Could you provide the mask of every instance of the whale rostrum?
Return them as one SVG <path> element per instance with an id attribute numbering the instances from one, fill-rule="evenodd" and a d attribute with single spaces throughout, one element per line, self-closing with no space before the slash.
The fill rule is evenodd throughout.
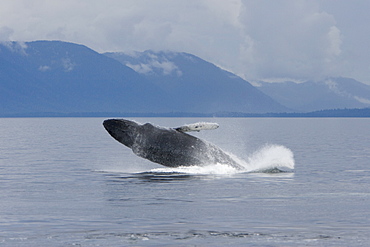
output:
<path id="1" fill-rule="evenodd" d="M 183 126 L 176 128 L 166 128 L 153 125 L 149 123 L 144 124 L 140 124 L 134 121 L 122 119 L 108 119 L 103 122 L 104 127 L 113 138 L 119 142 L 132 149 L 135 154 L 151 161 L 168 167 L 191 166 L 203 166 L 213 164 L 226 164 L 238 169 L 244 168 L 239 164 L 230 156 L 218 147 L 213 144 L 200 139 L 184 132 L 191 131 L 195 131 L 218 128 L 218 124 L 212 123 L 197 123 Z"/>

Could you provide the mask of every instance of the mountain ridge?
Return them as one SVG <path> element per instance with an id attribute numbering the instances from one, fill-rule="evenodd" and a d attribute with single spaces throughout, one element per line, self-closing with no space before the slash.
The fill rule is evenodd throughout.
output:
<path id="1" fill-rule="evenodd" d="M 83 45 L 59 41 L 35 41 L 26 43 L 12 42 L 0 42 L 0 116 L 39 115 L 47 113 L 51 115 L 66 115 L 70 114 L 93 115 L 98 112 L 103 113 L 120 113 L 146 115 L 206 116 L 233 116 L 276 113 L 309 112 L 329 109 L 352 108 L 366 108 L 370 106 L 370 87 L 350 78 L 332 77 L 320 82 L 307 82 L 299 84 L 288 82 L 271 84 L 260 82 L 260 87 L 255 87 L 240 77 L 194 55 L 182 52 L 162 51 L 151 51 L 124 53 L 99 53 Z"/>
<path id="2" fill-rule="evenodd" d="M 14 84 L 14 76 L 8 76 L 8 80 L 2 80 L 2 87 L 13 87 L 14 101 L 23 103 L 23 109 L 17 111 L 32 112 L 50 111 L 48 112 L 104 111 L 109 110 L 114 111 L 125 109 L 125 105 L 131 104 L 129 111 L 141 111 L 140 107 L 144 107 L 140 98 L 146 97 L 147 108 L 151 111 L 156 110 L 155 103 L 157 99 L 152 97 L 162 94 L 161 90 L 140 77 L 136 72 L 116 61 L 94 51 L 82 45 L 57 41 L 38 41 L 27 43 L 26 54 L 11 54 L 8 60 L 15 61 L 16 69 L 12 69 L 23 77 Z M 3 106 L 7 104 L 2 93 L 1 97 Z M 6 75 L 8 71 L 1 70 L 1 74 Z"/>
<path id="3" fill-rule="evenodd" d="M 185 112 L 206 113 L 224 111 L 258 112 L 285 111 L 286 108 L 280 105 L 241 79 L 237 79 L 236 87 L 230 84 L 233 80 L 217 67 L 195 56 L 177 57 L 182 64 L 183 74 L 174 75 L 166 81 L 167 85 L 163 84 L 163 78 L 149 78 L 116 60 L 105 55 L 98 53 L 83 45 L 59 41 L 36 41 L 25 43 L 22 47 L 15 42 L 0 45 L 0 114 L 11 114 L 39 112 L 133 112 L 137 113 L 150 112 L 162 113 L 171 112 Z M 200 68 L 193 69 L 195 65 L 209 69 L 214 80 L 208 78 L 208 74 Z M 160 65 L 164 68 L 164 72 L 171 70 L 170 63 Z M 178 87 L 170 87 L 177 83 Z"/>
<path id="4" fill-rule="evenodd" d="M 189 53 L 164 51 L 156 52 L 148 50 L 143 52 L 137 52 L 131 56 L 124 53 L 106 53 L 106 55 L 115 59 L 125 65 L 132 68 L 159 87 L 171 94 L 176 96 L 176 100 L 179 104 L 178 110 L 184 109 L 186 104 L 193 104 L 189 111 L 196 111 L 200 109 L 203 112 L 236 111 L 243 112 L 276 112 L 287 111 L 288 109 L 278 104 L 258 90 L 248 82 L 233 74 L 220 68 Z M 186 99 L 192 97 L 192 103 Z"/>
<path id="5" fill-rule="evenodd" d="M 357 81 L 351 78 L 339 77 L 329 77 L 320 81 L 309 81 L 298 83 L 288 81 L 276 83 L 259 82 L 259 89 L 263 92 L 268 95 L 276 101 L 288 107 L 296 109 L 297 112 L 309 112 L 327 109 L 352 108 L 365 108 L 370 107 L 370 86 Z"/>

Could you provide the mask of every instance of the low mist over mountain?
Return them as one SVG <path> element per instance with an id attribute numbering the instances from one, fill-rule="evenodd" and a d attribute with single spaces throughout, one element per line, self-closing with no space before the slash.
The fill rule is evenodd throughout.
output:
<path id="1" fill-rule="evenodd" d="M 370 86 L 349 78 L 336 77 L 338 78 L 327 78 L 326 80 L 314 82 L 313 81 L 309 81 L 302 83 L 289 82 L 275 83 L 260 82 L 260 86 L 258 88 L 263 92 L 278 102 L 299 112 L 306 112 L 327 109 L 352 108 L 363 108 L 370 107 Z"/>
<path id="2" fill-rule="evenodd" d="M 37 41 L 28 43 L 6 42 L 0 43 L 0 116 L 39 113 L 111 113 L 168 114 L 179 113 L 176 115 L 195 113 L 199 114 L 228 113 L 263 113 L 302 112 L 343 108 L 364 108 L 370 106 L 370 86 L 348 78 L 329 78 L 320 82 L 307 82 L 298 84 L 293 82 L 275 83 L 267 83 L 261 82 L 259 87 L 255 87 L 239 77 L 193 55 L 187 53 L 146 51 L 129 53 L 112 53 L 100 54 L 82 45 L 57 41 Z"/>
<path id="3" fill-rule="evenodd" d="M 256 113 L 285 111 L 286 109 L 242 79 L 213 65 L 193 55 L 182 53 L 155 53 L 151 52 L 137 53 L 130 56 L 119 53 L 102 55 L 82 45 L 56 41 L 37 41 L 23 44 L 14 42 L 0 43 L 0 114 L 18 114 L 44 112 L 57 112 L 62 113 L 85 112 L 165 113 L 176 112 L 210 113 L 223 111 L 230 112 L 251 112 Z"/>
<path id="4" fill-rule="evenodd" d="M 288 109 L 278 104 L 269 97 L 262 93 L 248 82 L 235 75 L 220 68 L 193 55 L 185 53 L 144 51 L 129 54 L 119 53 L 106 53 L 106 55 L 119 61 L 123 64 L 131 68 L 148 80 L 166 92 L 166 94 L 173 97 L 172 103 L 173 107 L 179 111 L 186 110 L 192 112 L 247 112 L 251 113 L 274 112 L 281 112 Z"/>

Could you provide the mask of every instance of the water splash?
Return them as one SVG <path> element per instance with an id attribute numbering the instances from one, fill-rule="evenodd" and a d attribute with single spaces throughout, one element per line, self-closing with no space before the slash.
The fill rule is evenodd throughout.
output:
<path id="1" fill-rule="evenodd" d="M 294 169 L 295 162 L 293 152 L 289 148 L 279 145 L 266 145 L 251 155 L 248 159 L 247 166 L 245 166 L 247 171 L 252 171 L 256 172 L 259 171 L 263 172 L 264 171 L 276 169 L 286 169 L 290 170 Z"/>
<path id="2" fill-rule="evenodd" d="M 266 145 L 252 154 L 245 161 L 232 154 L 228 154 L 239 164 L 246 168 L 242 170 L 237 169 L 226 164 L 211 164 L 203 166 L 193 166 L 170 168 L 166 167 L 162 168 L 158 168 L 150 170 L 151 173 L 175 173 L 198 174 L 220 175 L 224 175 L 233 174 L 244 172 L 252 172 L 271 173 L 285 171 L 289 171 L 293 169 L 295 164 L 293 152 L 289 148 L 279 145 Z"/>
<path id="3" fill-rule="evenodd" d="M 233 174 L 238 173 L 239 170 L 231 166 L 223 164 L 209 164 L 211 165 L 201 166 L 193 166 L 170 168 L 166 167 L 162 168 L 158 168 L 150 170 L 150 172 L 155 173 L 182 173 L 200 175 L 206 174 L 209 175 L 222 175 Z"/>

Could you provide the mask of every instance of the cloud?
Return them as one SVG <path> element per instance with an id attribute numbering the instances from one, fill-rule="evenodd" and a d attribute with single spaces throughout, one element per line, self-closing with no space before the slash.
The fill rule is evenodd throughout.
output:
<path id="1" fill-rule="evenodd" d="M 42 72 L 45 72 L 51 69 L 51 67 L 46 65 L 42 65 L 44 66 L 39 66 L 38 70 Z"/>
<path id="2" fill-rule="evenodd" d="M 25 55 L 26 53 L 25 48 L 26 50 L 27 46 L 24 42 L 12 42 L 11 40 L 11 36 L 14 32 L 14 30 L 6 26 L 2 26 L 4 27 L 0 27 L 0 44 L 4 45 L 5 46 L 10 50 L 13 52 L 15 52 Z"/>
<path id="3" fill-rule="evenodd" d="M 137 72 L 143 74 L 160 73 L 163 75 L 171 75 L 173 74 L 179 77 L 182 76 L 182 72 L 174 62 L 168 61 L 168 59 L 163 56 L 159 56 L 155 54 L 148 54 L 148 56 L 146 60 L 146 63 L 143 63 L 133 64 L 127 61 L 126 66 L 127 66 L 131 68 Z M 133 54 L 132 57 L 136 57 L 136 54 Z"/>
<path id="4" fill-rule="evenodd" d="M 65 72 L 69 72 L 73 70 L 75 66 L 75 63 L 72 62 L 70 58 L 64 58 L 61 60 L 62 66 Z"/>
<path id="5" fill-rule="evenodd" d="M 329 56 L 339 56 L 341 53 L 341 43 L 342 45 L 341 33 L 339 29 L 335 26 L 331 26 L 329 31 L 327 35 L 328 41 L 329 43 L 327 52 Z"/>
<path id="6" fill-rule="evenodd" d="M 369 0 L 348 1 L 344 0 L 333 1 L 307 0 L 191 0 L 187 1 L 177 0 L 108 0 L 104 1 L 76 0 L 3 0 L 0 4 L 0 39 L 27 41 L 44 39 L 49 40 L 58 39 L 83 44 L 99 52 L 111 51 L 154 50 L 169 50 L 192 53 L 242 76 L 247 79 L 254 80 L 273 78 L 312 79 L 328 76 L 350 76 L 361 80 L 370 82 L 369 66 L 370 56 L 365 50 L 370 40 L 370 29 L 367 24 L 370 20 L 367 11 L 370 7 Z"/>
<path id="7" fill-rule="evenodd" d="M 326 75 L 328 65 L 325 63 L 335 63 L 337 58 L 340 54 L 340 47 L 341 43 L 340 31 L 336 26 L 335 18 L 331 15 L 324 11 L 320 10 L 319 5 L 312 1 L 308 1 L 287 0 L 285 1 L 244 1 L 244 8 L 240 15 L 245 43 L 240 45 L 240 61 L 239 65 L 253 68 L 250 70 L 246 70 L 244 76 L 259 79 L 263 78 L 266 79 L 275 77 L 280 78 L 305 79 L 309 79 Z"/>
<path id="8" fill-rule="evenodd" d="M 14 30 L 6 26 L 2 26 L 4 27 L 0 27 L 0 41 L 2 42 L 11 40 L 10 38 L 11 36 L 14 32 Z"/>
<path id="9" fill-rule="evenodd" d="M 358 96 L 354 96 L 355 99 L 360 102 L 365 104 L 369 104 L 370 106 L 370 99 L 363 98 Z"/>
<path id="10" fill-rule="evenodd" d="M 137 72 L 141 74 L 148 74 L 152 72 L 153 72 L 153 70 L 148 64 L 144 64 L 140 63 L 141 64 L 136 64 L 126 63 L 126 66 L 130 67 L 132 69 Z"/>

